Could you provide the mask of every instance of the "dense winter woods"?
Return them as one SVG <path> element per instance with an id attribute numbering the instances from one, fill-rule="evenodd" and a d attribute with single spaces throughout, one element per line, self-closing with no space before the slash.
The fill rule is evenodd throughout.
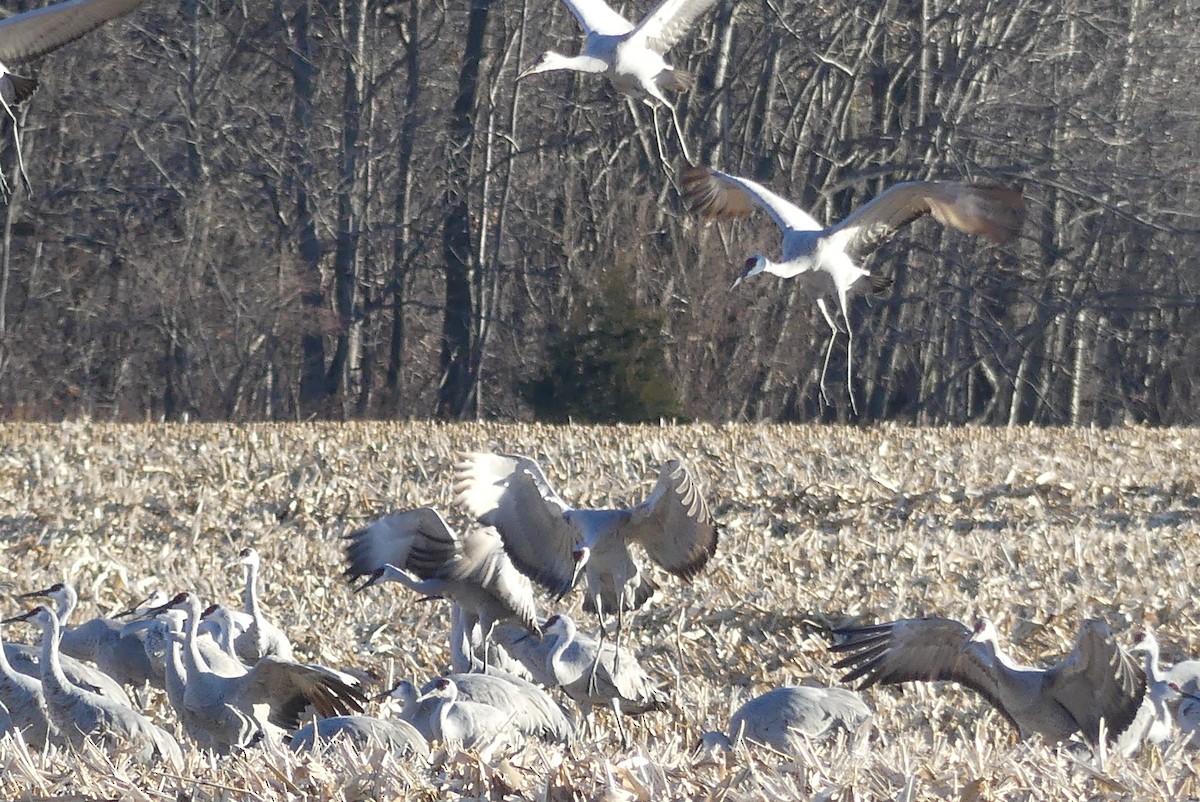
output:
<path id="1" fill-rule="evenodd" d="M 580 46 L 576 22 L 558 0 L 151 2 L 146 8 L 57 53 L 40 66 L 44 84 L 21 119 L 27 189 L 10 146 L 4 162 L 12 196 L 4 211 L 0 277 L 0 400 L 5 418 L 240 419 L 379 416 L 766 419 L 846 419 L 845 338 L 834 348 L 828 408 L 816 388 L 829 330 L 814 306 L 788 282 L 762 275 L 728 291 L 748 253 L 778 253 L 778 234 L 768 219 L 705 225 L 683 210 L 675 184 L 683 159 L 666 110 L 628 102 L 596 76 L 541 75 L 513 80 L 549 46 L 571 54 Z M 919 221 L 867 263 L 896 281 L 888 296 L 856 305 L 855 388 L 864 418 L 930 422 L 1192 423 L 1200 370 L 1200 86 L 1195 78 L 1200 1 L 905 0 L 801 2 L 723 0 L 669 56 L 699 80 L 678 107 L 691 152 L 706 163 L 759 180 L 830 221 L 897 181 L 915 178 L 990 179 L 1023 187 L 1030 213 L 1019 241 L 999 247 Z M 650 4 L 622 8 L 638 18 Z"/>

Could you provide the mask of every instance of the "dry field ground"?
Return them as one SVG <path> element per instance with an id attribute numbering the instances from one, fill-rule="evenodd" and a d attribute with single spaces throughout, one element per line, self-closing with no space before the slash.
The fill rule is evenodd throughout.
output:
<path id="1" fill-rule="evenodd" d="M 335 748 L 321 756 L 300 758 L 270 749 L 220 761 L 191 753 L 182 776 L 97 754 L 32 753 L 0 742 L 0 798 L 7 799 L 562 799 L 1182 799 L 1200 797 L 1194 754 L 1176 747 L 1127 759 L 1016 742 L 1002 720 L 974 696 L 946 686 L 875 690 L 865 696 L 877 713 L 874 729 L 856 740 L 814 744 L 796 759 L 738 752 L 719 760 L 694 758 L 691 747 L 704 730 L 723 727 L 731 710 L 748 695 L 807 679 L 837 682 L 821 628 L 828 623 L 937 613 L 968 620 L 981 611 L 992 615 L 1018 657 L 1037 662 L 1063 654 L 1083 616 L 1106 618 L 1123 637 L 1146 622 L 1156 627 L 1167 660 L 1200 653 L 1196 584 L 1200 567 L 1199 431 L 943 429 L 727 426 L 609 428 L 406 424 L 255 426 L 117 426 L 70 424 L 0 427 L 0 587 L 5 615 L 18 609 L 9 596 L 67 577 L 79 587 L 84 615 L 113 612 L 153 589 L 195 589 L 206 599 L 237 602 L 242 572 L 224 567 L 239 548 L 251 543 L 265 556 L 265 602 L 304 656 L 384 680 L 390 675 L 427 679 L 446 669 L 448 614 L 443 603 L 421 603 L 397 584 L 354 595 L 343 580 L 340 536 L 381 514 L 426 503 L 451 509 L 451 468 L 458 450 L 491 448 L 535 455 L 564 497 L 581 505 L 628 504 L 650 491 L 660 459 L 677 454 L 693 468 L 724 530 L 710 567 L 690 587 L 666 577 L 658 600 L 633 620 L 631 640 L 646 667 L 672 689 L 677 710 L 630 720 L 631 749 L 621 749 L 610 718 L 598 714 L 598 733 L 569 752 L 537 745 L 488 765 L 465 753 L 441 755 L 432 767 Z M 158 719 L 173 722 L 163 697 L 148 702 Z M 6 637 L 32 635 L 12 625 Z"/>

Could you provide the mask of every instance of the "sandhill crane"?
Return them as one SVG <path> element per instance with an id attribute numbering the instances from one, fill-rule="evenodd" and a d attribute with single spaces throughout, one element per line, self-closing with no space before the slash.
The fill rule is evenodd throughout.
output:
<path id="1" fill-rule="evenodd" d="M 183 705 L 180 716 L 186 730 L 204 746 L 221 753 L 242 749 L 257 742 L 272 726 L 289 731 L 298 727 L 300 713 L 310 704 L 321 718 L 361 711 L 366 698 L 357 690 L 320 671 L 273 657 L 264 657 L 244 673 L 233 676 L 219 674 L 205 663 L 197 645 L 201 603 L 193 594 L 182 592 L 161 608 L 151 611 L 154 615 L 168 609 L 183 609 L 187 615 L 182 656 L 186 684 L 183 690 Z"/>
<path id="2" fill-rule="evenodd" d="M 1150 711 L 1145 701 L 1131 730 L 1141 724 L 1145 729 L 1145 738 L 1153 743 L 1162 743 L 1172 738 L 1174 726 L 1178 726 L 1182 738 L 1190 745 L 1195 746 L 1200 739 L 1200 703 L 1194 695 L 1200 676 L 1200 660 L 1183 660 L 1165 670 L 1160 664 L 1159 644 L 1153 633 L 1148 629 L 1135 634 L 1131 652 L 1144 652 L 1144 669 L 1148 679 L 1147 699 L 1154 705 Z"/>
<path id="3" fill-rule="evenodd" d="M 338 739 L 347 739 L 358 748 L 379 747 L 400 756 L 414 755 L 425 760 L 429 760 L 430 752 L 427 740 L 413 725 L 406 721 L 356 715 L 352 716 L 337 716 L 316 720 L 295 731 L 289 739 L 289 747 L 296 752 L 313 750 L 319 744 L 328 744 Z"/>
<path id="4" fill-rule="evenodd" d="M 0 638 L 0 702 L 7 707 L 10 721 L 9 728 L 20 730 L 24 739 L 30 746 L 40 750 L 50 741 L 57 741 L 57 731 L 50 719 L 44 700 L 40 679 L 22 673 L 14 669 L 9 662 L 2 638 Z"/>
<path id="5" fill-rule="evenodd" d="M 604 644 L 577 632 L 574 622 L 567 615 L 559 614 L 547 619 L 542 638 L 529 633 L 507 645 L 511 654 L 521 660 L 539 682 L 550 687 L 559 687 L 580 706 L 585 718 L 590 720 L 592 708 L 597 705 L 607 705 L 615 712 L 618 731 L 623 743 L 628 743 L 620 718 L 622 714 L 635 715 L 668 709 L 669 696 L 650 679 L 633 655 L 610 644 Z"/>
<path id="6" fill-rule="evenodd" d="M 1132 723 L 1120 736 L 1117 742 L 1118 750 L 1126 754 L 1133 754 L 1144 740 L 1157 745 L 1169 741 L 1173 736 L 1174 718 L 1169 707 L 1170 703 L 1179 700 L 1180 696 L 1170 688 L 1166 677 L 1159 665 L 1158 643 L 1152 632 L 1147 630 L 1135 633 L 1130 653 L 1143 652 L 1144 656 L 1143 669 L 1147 679 L 1147 689 L 1141 705 Z"/>
<path id="7" fill-rule="evenodd" d="M 826 228 L 799 207 L 753 181 L 706 167 L 687 167 L 682 176 L 683 195 L 689 206 L 706 218 L 732 218 L 750 215 L 756 206 L 767 212 L 782 232 L 782 260 L 774 261 L 759 252 L 749 257 L 734 287 L 746 278 L 765 272 L 803 281 L 832 331 L 821 375 L 821 392 L 825 396 L 825 377 L 833 345 L 839 330 L 827 302 L 835 298 L 847 331 L 847 385 L 853 411 L 857 412 L 852 385 L 853 328 L 848 311 L 849 299 L 860 294 L 883 291 L 892 283 L 890 278 L 873 275 L 859 266 L 859 262 L 890 239 L 896 231 L 927 213 L 943 224 L 999 243 L 1014 237 L 1024 221 L 1025 205 L 1020 193 L 1010 188 L 981 183 L 914 181 L 894 185 L 835 225 Z"/>
<path id="8" fill-rule="evenodd" d="M 497 672 L 488 674 L 456 673 L 432 680 L 420 689 L 423 695 L 434 691 L 438 679 L 449 679 L 456 685 L 457 699 L 488 705 L 503 711 L 511 716 L 513 726 L 523 734 L 550 743 L 569 744 L 574 737 L 574 724 L 560 706 L 541 688 L 516 676 Z"/>
<path id="9" fill-rule="evenodd" d="M 42 604 L 25 613 L 2 622 L 32 620 L 43 628 L 41 661 L 42 673 L 42 692 L 50 719 L 67 742 L 77 748 L 90 741 L 114 750 L 127 750 L 140 760 L 148 761 L 157 756 L 168 762 L 178 771 L 183 767 L 182 752 L 174 738 L 133 708 L 110 697 L 92 692 L 72 685 L 63 672 L 59 657 L 58 643 L 61 632 L 57 616 Z"/>
<path id="10" fill-rule="evenodd" d="M 617 644 L 619 648 L 624 612 L 642 607 L 657 588 L 631 557 L 629 543 L 639 543 L 654 562 L 685 580 L 691 580 L 706 564 L 717 548 L 718 530 L 704 500 L 686 468 L 676 459 L 662 464 L 657 482 L 648 499 L 635 507 L 623 509 L 573 509 L 552 488 L 537 463 L 525 456 L 474 452 L 458 465 L 458 502 L 482 523 L 496 527 L 514 564 L 535 581 L 562 597 L 573 587 L 582 571 L 586 578 L 585 608 L 596 611 L 604 637 L 604 613 L 617 614 Z"/>
<path id="11" fill-rule="evenodd" d="M 486 704 L 460 699 L 457 684 L 451 679 L 443 677 L 433 681 L 431 689 L 416 700 L 418 707 L 424 702 L 430 702 L 429 721 L 434 738 L 444 744 L 466 749 L 484 746 L 479 755 L 486 761 L 495 749 L 504 746 L 520 747 L 523 740 L 513 721 L 513 713 Z"/>
<path id="12" fill-rule="evenodd" d="M 852 733 L 872 716 L 871 711 L 857 694 L 846 689 L 802 686 L 776 688 L 746 702 L 729 719 L 728 734 L 708 731 L 700 739 L 705 748 L 721 747 L 731 748 L 747 741 L 768 746 L 783 754 L 795 754 L 804 740 L 825 738 L 840 730 Z"/>
<path id="13" fill-rule="evenodd" d="M 92 662 L 105 674 L 121 685 L 139 688 L 148 683 L 163 689 L 163 671 L 150 658 L 145 648 L 145 629 L 139 626 L 128 627 L 122 622 L 113 618 L 96 617 L 76 626 L 71 626 L 71 620 L 78 605 L 78 595 L 70 583 L 58 582 L 45 589 L 23 594 L 17 598 L 48 598 L 54 601 L 62 635 L 59 648 L 62 654 L 78 659 Z"/>
<path id="14" fill-rule="evenodd" d="M 478 617 L 455 603 L 451 607 L 451 630 L 449 635 L 450 663 L 453 671 L 459 673 L 487 673 L 494 669 L 527 680 L 533 679 L 521 663 L 510 656 L 500 642 L 500 635 L 505 629 L 512 630 L 507 641 L 522 634 L 527 630 L 522 626 L 500 623 L 493 628 L 491 639 L 486 637 Z"/>
<path id="15" fill-rule="evenodd" d="M 249 665 L 264 656 L 273 656 L 285 660 L 294 660 L 292 645 L 285 633 L 265 618 L 258 598 L 257 583 L 262 561 L 255 549 L 248 547 L 241 550 L 234 564 L 245 567 L 244 611 L 251 619 L 244 632 L 233 639 L 238 657 Z"/>
<path id="16" fill-rule="evenodd" d="M 1132 723 L 1146 691 L 1146 677 L 1133 659 L 1119 648 L 1108 625 L 1093 618 L 1083 621 L 1072 652 L 1052 669 L 1042 669 L 1019 665 L 1001 649 L 995 627 L 989 619 L 981 618 L 973 630 L 958 622 L 943 618 L 905 619 L 875 626 L 835 629 L 832 634 L 846 639 L 832 646 L 832 651 L 849 653 L 834 666 L 851 670 L 842 678 L 846 683 L 864 677 L 862 687 L 917 681 L 953 680 L 980 693 L 1016 728 L 1021 739 L 1036 733 L 1055 743 L 1080 733 L 1090 746 L 1098 743 L 1102 726 L 1111 742 Z"/>
<path id="17" fill-rule="evenodd" d="M 674 105 L 663 92 L 687 92 L 695 82 L 691 74 L 668 66 L 663 56 L 713 4 L 716 0 L 663 0 L 635 26 L 601 0 L 563 0 L 587 36 L 581 54 L 571 57 L 547 50 L 536 63 L 518 74 L 517 80 L 548 71 L 565 70 L 605 74 L 615 89 L 621 94 L 654 98 L 669 109 L 686 158 L 690 161 Z"/>
<path id="18" fill-rule="evenodd" d="M 119 682 L 101 670 L 64 653 L 59 649 L 60 663 L 65 674 L 72 685 L 107 696 L 132 708 L 133 703 Z M 8 662 L 16 670 L 35 679 L 41 677 L 40 648 L 16 643 L 4 643 L 4 648 Z M 73 610 L 74 591 L 67 587 L 54 595 L 61 613 L 69 614 L 68 605 Z M 17 598 L 28 598 L 46 594 L 35 593 L 23 595 Z"/>
<path id="19" fill-rule="evenodd" d="M 462 538 L 453 532 L 437 511 L 428 506 L 388 516 L 348 536 L 347 557 L 349 566 L 345 573 L 351 579 L 368 575 L 367 581 L 358 587 L 359 591 L 383 581 L 396 581 L 423 595 L 447 597 L 480 622 L 486 642 L 497 623 L 511 619 L 534 631 L 538 628 L 537 610 L 529 580 L 513 566 L 496 531 L 486 527 L 473 527 Z"/>

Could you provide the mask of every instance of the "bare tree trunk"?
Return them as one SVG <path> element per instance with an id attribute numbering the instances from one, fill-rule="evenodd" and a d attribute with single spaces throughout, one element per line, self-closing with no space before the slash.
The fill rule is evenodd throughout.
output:
<path id="1" fill-rule="evenodd" d="M 467 410 L 472 386 L 472 331 L 473 319 L 472 278 L 473 262 L 469 196 L 474 130 L 474 106 L 491 0 L 472 0 L 457 93 L 449 124 L 448 161 L 442 236 L 445 265 L 445 300 L 443 314 L 443 338 L 440 364 L 443 376 L 438 392 L 437 415 L 444 419 L 460 419 Z"/>

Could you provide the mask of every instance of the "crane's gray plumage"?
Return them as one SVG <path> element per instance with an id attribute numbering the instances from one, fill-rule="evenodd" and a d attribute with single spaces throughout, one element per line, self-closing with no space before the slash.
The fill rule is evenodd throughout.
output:
<path id="1" fill-rule="evenodd" d="M 24 739 L 30 746 L 40 750 L 49 742 L 58 742 L 57 731 L 51 721 L 44 701 L 40 677 L 36 678 L 15 670 L 8 661 L 6 649 L 0 648 L 0 701 L 8 710 L 10 727 L 20 730 Z M 0 637 L 0 647 L 5 645 Z"/>
<path id="2" fill-rule="evenodd" d="M 12 74 L 10 69 L 27 63 L 77 39 L 108 21 L 128 13 L 142 4 L 145 0 L 70 0 L 0 19 L 0 92 L 8 104 L 22 103 L 37 88 L 36 80 Z"/>
<path id="3" fill-rule="evenodd" d="M 495 672 L 489 674 L 455 673 L 442 678 L 454 681 L 460 700 L 489 705 L 510 715 L 513 726 L 523 734 L 550 743 L 569 744 L 574 737 L 574 724 L 560 706 L 556 703 L 539 687 L 516 676 Z M 438 677 L 421 688 L 422 695 L 434 692 Z"/>
<path id="4" fill-rule="evenodd" d="M 1017 665 L 1000 647 L 994 625 L 983 617 L 973 630 L 956 621 L 942 618 L 903 619 L 887 624 L 833 630 L 834 635 L 845 639 L 830 648 L 834 651 L 848 653 L 834 667 L 850 669 L 843 678 L 846 683 L 863 678 L 862 687 L 917 681 L 951 680 L 979 692 L 1016 728 L 1021 739 L 1036 733 L 1055 743 L 1078 733 L 1092 746 L 1099 741 L 1102 721 L 1109 741 L 1113 741 L 1133 722 L 1146 690 L 1146 677 L 1135 661 L 1118 646 L 1108 625 L 1093 618 L 1083 621 L 1072 652 L 1053 668 L 1043 669 Z"/>
<path id="5" fill-rule="evenodd" d="M 359 691 L 320 671 L 292 662 L 266 656 L 243 673 L 231 676 L 217 673 L 205 663 L 197 645 L 201 605 L 194 595 L 183 591 L 154 614 L 169 609 L 183 609 L 187 615 L 182 656 L 185 683 L 180 716 L 186 730 L 202 745 L 223 753 L 252 745 L 269 732 L 268 724 L 289 732 L 298 726 L 301 713 L 311 705 L 321 718 L 360 712 L 366 699 Z"/>
<path id="6" fill-rule="evenodd" d="M 294 654 L 290 640 L 280 628 L 267 620 L 262 610 L 258 595 L 257 583 L 261 565 L 261 558 L 253 548 L 247 547 L 241 550 L 234 564 L 245 566 L 244 613 L 250 616 L 248 624 L 242 634 L 235 634 L 233 641 L 237 657 L 250 665 L 265 656 L 271 656 L 288 661 L 294 661 Z"/>
<path id="7" fill-rule="evenodd" d="M 857 264 L 903 227 L 928 213 L 942 224 L 999 243 L 1014 237 L 1024 221 L 1025 207 L 1021 194 L 1013 189 L 985 183 L 918 181 L 895 184 L 836 224 L 825 228 L 805 211 L 756 182 L 707 167 L 687 167 L 681 181 L 685 203 L 704 217 L 723 219 L 743 217 L 760 208 L 767 212 L 782 232 L 782 257 L 777 262 L 758 252 L 748 258 L 734 286 L 746 278 L 763 272 L 804 281 L 832 331 L 821 378 L 822 390 L 833 342 L 839 330 L 828 303 L 835 301 L 845 323 L 852 351 L 853 329 L 848 312 L 849 299 L 857 295 L 882 291 L 892 284 L 889 278 L 872 275 Z M 847 387 L 851 387 L 850 357 L 847 361 Z"/>
<path id="8" fill-rule="evenodd" d="M 542 637 L 529 633 L 504 644 L 509 653 L 521 661 L 538 682 L 549 687 L 560 687 L 581 709 L 586 719 L 595 705 L 609 706 L 616 714 L 622 741 L 626 736 L 619 720 L 622 714 L 635 715 L 668 709 L 669 697 L 642 669 L 634 655 L 612 644 L 602 643 L 578 632 L 573 621 L 568 616 L 559 614 L 547 619 Z"/>
<path id="9" fill-rule="evenodd" d="M 500 623 L 493 628 L 492 637 L 488 639 L 478 616 L 455 603 L 451 607 L 451 630 L 449 636 L 450 657 L 452 671 L 459 673 L 487 673 L 495 669 L 528 680 L 533 678 L 521 663 L 510 656 L 500 642 L 501 635 L 505 635 L 508 641 L 527 632 L 524 626 Z"/>
<path id="10" fill-rule="evenodd" d="M 643 574 L 629 552 L 629 543 L 639 543 L 656 564 L 688 581 L 704 567 L 717 548 L 718 530 L 705 502 L 687 470 L 675 459 L 662 464 L 656 485 L 646 500 L 635 507 L 622 509 L 572 509 L 553 489 L 534 460 L 520 455 L 469 453 L 458 467 L 458 502 L 474 517 L 497 530 L 513 563 L 532 579 L 560 597 L 571 589 L 582 570 L 586 577 L 585 609 L 619 614 L 643 606 L 657 586 Z"/>
<path id="11" fill-rule="evenodd" d="M 351 580 L 363 576 L 370 577 L 358 590 L 383 581 L 398 581 L 420 594 L 449 597 L 480 621 L 486 634 L 498 622 L 513 620 L 532 630 L 538 627 L 536 603 L 528 579 L 514 567 L 496 531 L 488 527 L 474 527 L 460 538 L 433 508 L 423 507 L 386 517 L 348 536 L 347 555 L 349 566 L 345 573 Z"/>
<path id="12" fill-rule="evenodd" d="M 354 715 L 323 718 L 305 725 L 290 735 L 289 746 L 294 752 L 311 751 L 319 744 L 326 745 L 338 739 L 347 739 L 358 748 L 379 747 L 401 756 L 414 755 L 428 761 L 430 752 L 427 740 L 413 725 L 406 721 Z"/>
<path id="13" fill-rule="evenodd" d="M 32 620 L 43 628 L 41 663 L 42 669 L 42 691 L 49 717 L 61 735 L 68 743 L 77 748 L 88 742 L 94 742 L 106 748 L 119 751 L 128 751 L 140 760 L 148 761 L 158 757 L 168 762 L 178 771 L 183 767 L 182 752 L 174 738 L 131 707 L 112 698 L 71 685 L 61 668 L 58 649 L 60 626 L 57 616 L 46 607 L 39 605 L 23 615 L 8 620 Z"/>
<path id="14" fill-rule="evenodd" d="M 505 744 L 519 747 L 523 739 L 514 722 L 512 713 L 489 705 L 460 698 L 457 684 L 451 679 L 444 677 L 432 681 L 431 689 L 416 699 L 417 708 L 428 715 L 428 724 L 434 740 L 468 749 L 485 746 L 484 752 L 490 751 L 491 747 Z"/>
<path id="15" fill-rule="evenodd" d="M 776 688 L 746 702 L 730 718 L 728 733 L 710 732 L 701 736 L 704 746 L 734 747 L 746 741 L 768 746 L 784 754 L 794 754 L 805 740 L 825 738 L 840 730 L 852 733 L 873 716 L 871 711 L 857 694 L 846 689 L 802 686 Z"/>
<path id="16" fill-rule="evenodd" d="M 139 688 L 148 683 L 160 689 L 164 688 L 164 676 L 161 665 L 151 660 L 145 646 L 145 627 L 128 625 L 114 618 L 97 617 L 76 625 L 70 624 L 78 604 L 78 594 L 70 583 L 59 582 L 45 589 L 23 594 L 19 598 L 49 598 L 55 602 L 57 616 L 61 626 L 60 653 L 76 659 L 90 661 L 102 672 L 121 686 Z"/>

